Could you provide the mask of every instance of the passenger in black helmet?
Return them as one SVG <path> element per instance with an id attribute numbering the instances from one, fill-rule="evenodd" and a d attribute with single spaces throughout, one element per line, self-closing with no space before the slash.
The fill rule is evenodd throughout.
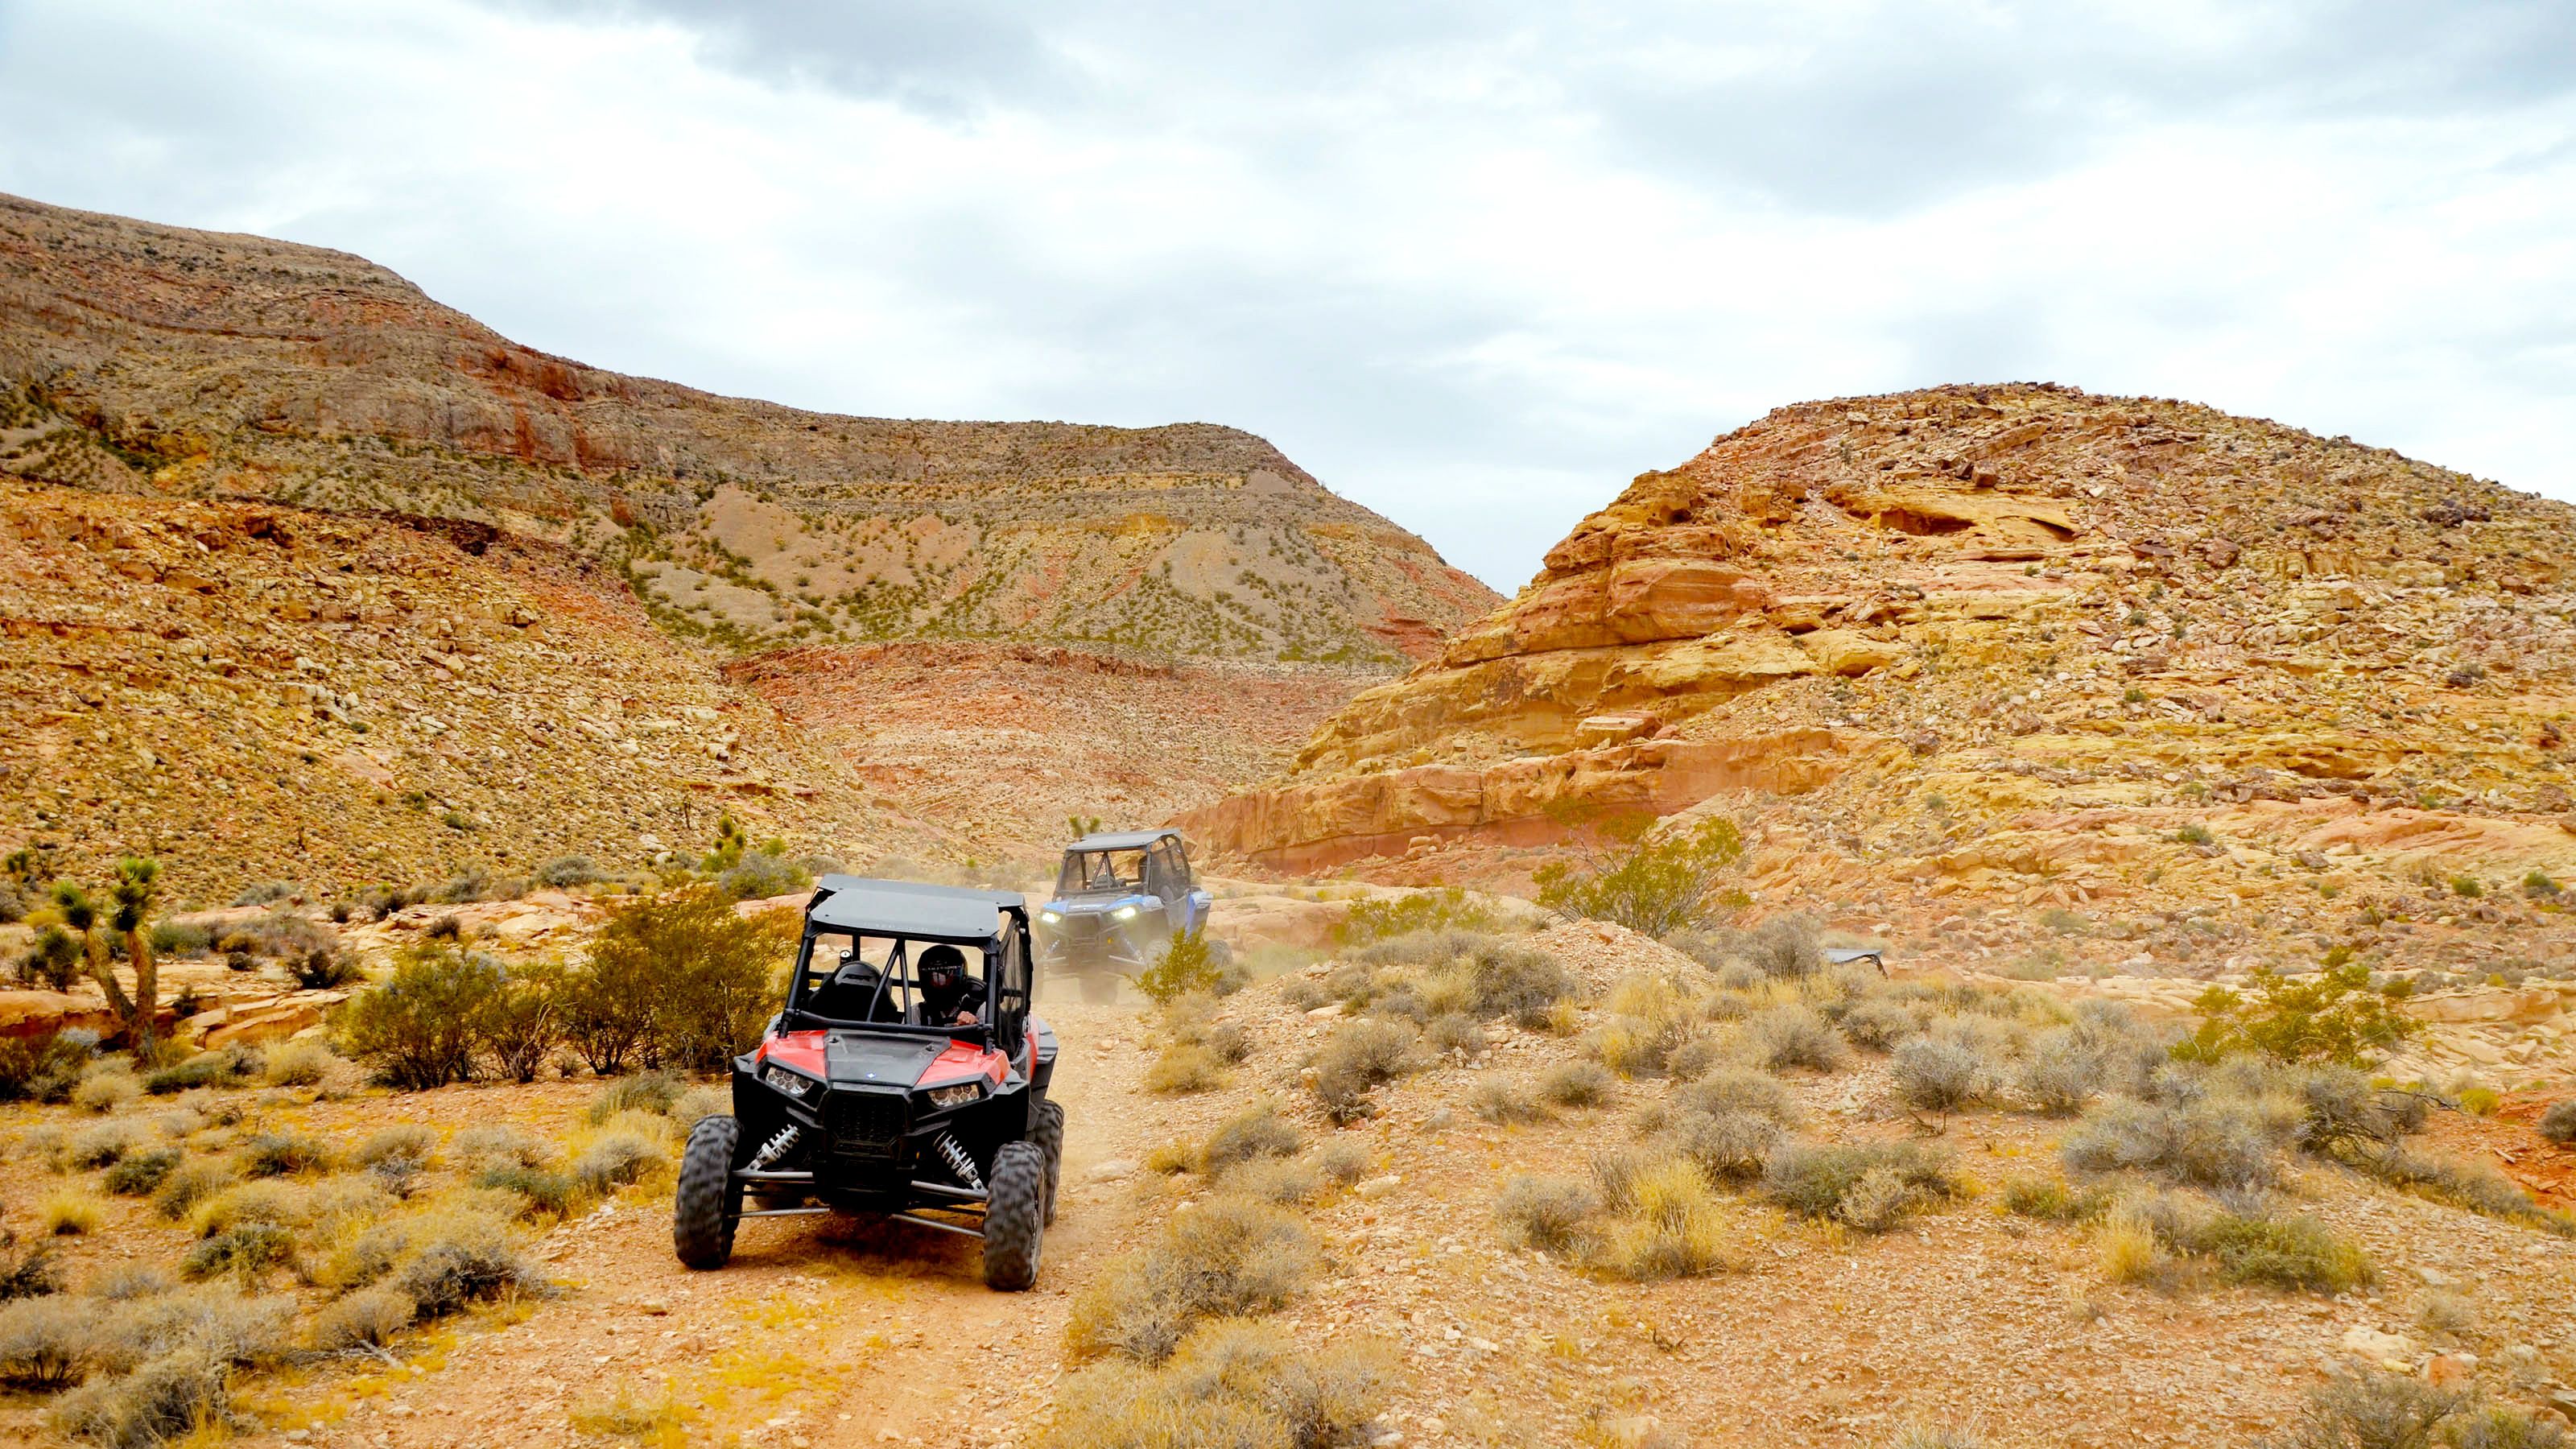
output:
<path id="1" fill-rule="evenodd" d="M 986 998 L 986 986 L 967 974 L 962 952 L 954 945 L 938 944 L 923 951 L 917 966 L 921 987 L 922 1021 L 938 1025 L 969 1025 L 976 1022 Z"/>

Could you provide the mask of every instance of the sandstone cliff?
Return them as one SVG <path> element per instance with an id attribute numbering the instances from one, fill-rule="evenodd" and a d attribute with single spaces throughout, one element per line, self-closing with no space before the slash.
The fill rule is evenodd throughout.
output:
<path id="1" fill-rule="evenodd" d="M 1069 424 L 907 421 L 815 414 L 600 370 L 513 343 L 365 259 L 311 247 L 161 226 L 0 196 L 0 374 L 18 409 L 0 434 L 0 468 L 43 481 L 167 496 L 261 499 L 338 512 L 468 520 L 555 544 L 623 571 L 664 628 L 733 648 L 926 636 L 1096 642 L 1188 655 L 1362 661 L 1417 655 L 1495 598 L 1409 533 L 1330 492 L 1259 437 L 1204 423 L 1134 430 Z"/>
<path id="2" fill-rule="evenodd" d="M 2361 916 L 2522 920 L 2576 864 L 2566 739 L 2576 698 L 2576 601 L 2564 565 L 2576 510 L 2394 454 L 2173 401 L 2096 397 L 2052 386 L 2013 384 L 1806 404 L 1773 412 L 1672 471 L 1646 474 L 1552 550 L 1534 582 L 1402 679 L 1365 691 L 1319 731 L 1284 778 L 1192 817 L 1215 843 L 1274 867 L 1306 870 L 1368 859 L 1389 879 L 1437 874 L 1440 850 L 1557 840 L 1549 807 L 1570 800 L 1668 814 L 1707 804 L 1760 824 L 1757 878 L 1867 918 L 1915 896 L 2066 906 L 2154 904 L 2340 930 Z"/>

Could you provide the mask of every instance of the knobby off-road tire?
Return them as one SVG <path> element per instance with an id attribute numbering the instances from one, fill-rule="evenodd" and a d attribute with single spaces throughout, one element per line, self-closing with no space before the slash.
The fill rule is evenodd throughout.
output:
<path id="1" fill-rule="evenodd" d="M 1061 1104 L 1048 1100 L 1039 1103 L 1028 1140 L 1039 1148 L 1045 1164 L 1044 1222 L 1051 1226 L 1055 1219 L 1057 1199 L 1061 1181 L 1065 1123 L 1065 1111 Z"/>
<path id="2" fill-rule="evenodd" d="M 673 1233 L 676 1254 L 687 1267 L 704 1270 L 722 1267 L 730 1257 L 741 1212 L 742 1194 L 732 1177 L 740 1128 L 736 1117 L 712 1115 L 696 1123 L 686 1145 L 675 1194 Z"/>
<path id="3" fill-rule="evenodd" d="M 990 1187 L 985 1219 L 983 1252 L 985 1280 L 990 1288 L 1001 1291 L 1021 1291 L 1032 1287 L 1038 1274 L 1046 1214 L 1046 1162 L 1039 1148 L 1029 1141 L 1006 1143 L 997 1154 L 989 1175 Z"/>

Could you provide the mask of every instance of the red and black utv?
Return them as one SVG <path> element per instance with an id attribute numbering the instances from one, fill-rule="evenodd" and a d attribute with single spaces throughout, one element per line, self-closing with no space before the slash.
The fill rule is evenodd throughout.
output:
<path id="1" fill-rule="evenodd" d="M 679 1259 L 694 1269 L 724 1265 L 742 1217 L 831 1212 L 877 1215 L 981 1239 L 987 1285 L 1012 1292 L 1033 1285 L 1060 1176 L 1064 1115 L 1046 1095 L 1057 1053 L 1052 1031 L 1029 1013 L 1035 979 L 1027 907 L 1019 894 L 826 875 L 809 903 L 785 1004 L 756 1049 L 733 1063 L 734 1116 L 706 1117 L 690 1133 L 675 1199 L 674 1240 Z"/>

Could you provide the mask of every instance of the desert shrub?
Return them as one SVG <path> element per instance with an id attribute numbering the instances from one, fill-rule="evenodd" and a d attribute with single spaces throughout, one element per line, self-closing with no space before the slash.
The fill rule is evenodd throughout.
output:
<path id="1" fill-rule="evenodd" d="M 381 1128 L 364 1139 L 354 1153 L 353 1158 L 358 1164 L 371 1168 L 397 1161 L 423 1167 L 431 1160 L 438 1146 L 438 1133 L 426 1124 L 404 1123 Z"/>
<path id="2" fill-rule="evenodd" d="M 1300 975 L 1283 981 L 1279 989 L 1279 995 L 1283 1004 L 1296 1011 L 1312 1011 L 1322 1008 L 1332 999 L 1322 982 Z"/>
<path id="3" fill-rule="evenodd" d="M 507 1124 L 484 1124 L 459 1130 L 449 1143 L 449 1154 L 469 1172 L 500 1161 L 533 1167 L 546 1166 L 555 1156 L 552 1145 L 520 1128 Z"/>
<path id="4" fill-rule="evenodd" d="M 296 1238 L 292 1229 L 277 1223 L 251 1222 L 199 1239 L 183 1257 L 180 1272 L 192 1281 L 227 1275 L 238 1277 L 245 1285 L 255 1283 L 267 1272 L 296 1262 Z"/>
<path id="5" fill-rule="evenodd" d="M 1571 1108 L 1587 1108 L 1601 1105 L 1610 1099 L 1613 1082 L 1611 1074 L 1598 1065 L 1586 1061 L 1562 1064 L 1543 1075 L 1538 1084 L 1538 1094 L 1541 1100 L 1556 1106 Z"/>
<path id="6" fill-rule="evenodd" d="M 2563 1236 L 2576 1237 L 2576 1217 L 2544 1208 L 2523 1189 L 2491 1166 L 2391 1148 L 2383 1152 L 2351 1155 L 2338 1160 L 2373 1177 L 2421 1197 L 2493 1217 L 2525 1223 Z"/>
<path id="7" fill-rule="evenodd" d="M 134 1131 L 121 1122 L 106 1122 L 84 1128 L 73 1136 L 62 1150 L 62 1161 L 74 1168 L 95 1169 L 112 1166 L 136 1146 Z"/>
<path id="8" fill-rule="evenodd" d="M 548 1287 L 535 1269 L 510 1248 L 502 1224 L 479 1215 L 459 1213 L 422 1225 L 414 1241 L 414 1254 L 398 1271 L 392 1284 L 415 1303 L 418 1319 L 426 1321 L 449 1316 L 476 1302 L 491 1300 L 512 1292 L 543 1293 Z"/>
<path id="9" fill-rule="evenodd" d="M 632 1184 L 666 1164 L 670 1158 L 666 1144 L 633 1130 L 609 1130 L 588 1145 L 570 1162 L 570 1174 L 591 1192 L 604 1195 L 621 1186 Z"/>
<path id="10" fill-rule="evenodd" d="M 152 1196 L 154 1211 L 163 1218 L 174 1220 L 187 1217 L 201 1205 L 231 1187 L 237 1180 L 237 1174 L 226 1164 L 199 1160 L 183 1164 L 165 1177 Z"/>
<path id="11" fill-rule="evenodd" d="M 2576 1146 L 2576 1096 L 2552 1104 L 2540 1117 L 2536 1128 L 2545 1139 L 2563 1146 Z"/>
<path id="12" fill-rule="evenodd" d="M 1920 1024 L 1912 1011 L 1897 1001 L 1886 999 L 1872 999 L 1857 1002 L 1842 1014 L 1837 1024 L 1845 1039 L 1855 1046 L 1868 1050 L 1887 1051 L 1920 1030 Z"/>
<path id="13" fill-rule="evenodd" d="M 1744 959 L 1766 976 L 1776 980 L 1800 980 L 1822 971 L 1824 962 L 1817 924 L 1807 917 L 1792 914 L 1772 917 L 1744 935 L 1740 944 Z"/>
<path id="14" fill-rule="evenodd" d="M 2102 1058 L 2077 1029 L 2060 1027 L 2044 1033 L 2032 1043 L 2015 1072 L 2014 1085 L 2023 1098 L 2040 1111 L 2053 1115 L 2074 1115 L 2101 1088 Z"/>
<path id="15" fill-rule="evenodd" d="M 405 949 L 388 980 L 355 996 L 342 1011 L 343 1044 L 351 1056 L 367 1065 L 387 1084 L 403 1090 L 425 1090 L 470 1077 L 482 1020 L 506 978 L 499 958 L 430 941 Z"/>
<path id="16" fill-rule="evenodd" d="M 234 908 L 268 905 L 298 894 L 296 883 L 280 880 L 273 880 L 249 886 L 232 898 L 229 905 Z"/>
<path id="17" fill-rule="evenodd" d="M 1726 1266 L 1727 1223 L 1723 1204 L 1699 1169 L 1686 1158 L 1673 1156 L 1599 1164 L 1596 1171 L 1610 1218 L 1590 1246 L 1589 1260 L 1595 1268 L 1617 1277 L 1638 1282 L 1703 1275 Z"/>
<path id="18" fill-rule="evenodd" d="M 1792 1004 L 1772 1007 L 1749 1016 L 1742 1025 L 1743 1041 L 1753 1060 L 1772 1071 L 1795 1066 L 1829 1071 L 1840 1065 L 1844 1057 L 1841 1039 L 1816 1008 Z"/>
<path id="19" fill-rule="evenodd" d="M 1522 1175 L 1508 1180 L 1495 1202 L 1494 1215 L 1506 1242 L 1511 1246 L 1551 1252 L 1574 1252 L 1587 1221 L 1603 1207 L 1601 1195 L 1592 1184 L 1576 1179 Z"/>
<path id="20" fill-rule="evenodd" d="M 252 1178 L 307 1174 L 328 1171 L 333 1166 L 333 1155 L 328 1145 L 311 1136 L 289 1133 L 261 1133 L 248 1138 L 234 1152 L 234 1163 L 243 1176 Z"/>
<path id="21" fill-rule="evenodd" d="M 669 1111 L 673 1135 L 684 1142 L 698 1121 L 710 1116 L 728 1115 L 733 1111 L 730 1089 L 701 1087 L 685 1092 Z"/>
<path id="22" fill-rule="evenodd" d="M 143 1095 L 143 1088 L 132 1072 L 120 1062 L 112 1066 L 95 1062 L 71 1091 L 71 1102 L 77 1108 L 94 1114 L 105 1115 L 131 1103 Z"/>
<path id="23" fill-rule="evenodd" d="M 338 1059 L 326 1043 L 316 1040 L 296 1040 L 282 1044 L 265 1053 L 260 1074 L 269 1085 L 281 1087 L 315 1086 L 326 1080 Z"/>
<path id="24" fill-rule="evenodd" d="M 200 923 L 170 920 L 153 923 L 146 935 L 156 960 L 207 955 L 212 945 L 212 934 L 208 927 Z"/>
<path id="25" fill-rule="evenodd" d="M 1237 1167 L 1225 1173 L 1217 1184 L 1223 1191 L 1283 1206 L 1302 1206 L 1321 1196 L 1327 1179 L 1316 1165 L 1305 1161 L 1279 1158 L 1264 1158 Z"/>
<path id="26" fill-rule="evenodd" d="M 1169 1359 L 1190 1330 L 1208 1320 L 1273 1310 L 1285 1304 L 1315 1268 L 1318 1257 L 1310 1234 L 1299 1220 L 1275 1206 L 1223 1194 L 1170 1220 L 1154 1244 L 1116 1260 L 1077 1295 L 1067 1324 L 1068 1351 L 1077 1362 L 1112 1355 L 1149 1366 Z"/>
<path id="27" fill-rule="evenodd" d="M 1907 1215 L 1956 1192 L 1946 1161 L 1914 1143 L 1872 1143 L 1821 1145 L 1790 1143 L 1777 1150 L 1765 1165 L 1762 1190 L 1774 1203 L 1804 1216 L 1839 1221 L 1864 1231 L 1883 1231 Z"/>
<path id="28" fill-rule="evenodd" d="M 1294 1157 L 1304 1142 L 1295 1127 L 1279 1116 L 1275 1105 L 1264 1101 L 1220 1123 L 1204 1144 L 1200 1156 L 1206 1171 L 1213 1173 L 1263 1157 Z"/>
<path id="29" fill-rule="evenodd" d="M 143 1449 L 182 1439 L 227 1420 L 229 1401 L 226 1364 L 203 1348 L 187 1347 L 156 1357 L 123 1376 L 92 1383 L 67 1396 L 52 1415 L 54 1424 L 67 1435 L 113 1449 Z"/>
<path id="30" fill-rule="evenodd" d="M 48 924 L 38 930 L 28 949 L 16 963 L 15 974 L 19 983 L 26 987 L 65 992 L 83 973 L 81 944 L 75 937 L 58 925 Z"/>
<path id="31" fill-rule="evenodd" d="M 109 1192 L 125 1196 L 145 1196 L 155 1192 L 168 1175 L 185 1161 L 185 1152 L 174 1147 L 155 1149 L 128 1155 L 109 1169 L 102 1182 Z"/>
<path id="32" fill-rule="evenodd" d="M 1550 862 L 1535 873 L 1540 906 L 1566 915 L 1611 921 L 1651 937 L 1699 927 L 1734 911 L 1742 902 L 1741 894 L 1720 889 L 1724 875 L 1745 853 L 1742 837 L 1734 822 L 1715 816 L 1660 831 L 1657 818 L 1645 813 L 1602 814 L 1564 811 L 1558 822 L 1569 829 L 1578 860 Z"/>
<path id="33" fill-rule="evenodd" d="M 1436 1051 L 1453 1054 L 1470 1061 L 1480 1058 L 1490 1045 L 1483 1028 L 1471 1017 L 1462 1013 L 1452 1012 L 1435 1017 L 1425 1028 L 1424 1039 L 1426 1045 Z"/>
<path id="34" fill-rule="evenodd" d="M 176 1064 L 149 1072 L 142 1079 L 145 1092 L 154 1095 L 169 1095 L 201 1087 L 229 1086 L 255 1079 L 263 1061 L 258 1051 L 247 1049 L 217 1049 L 204 1052 Z"/>
<path id="35" fill-rule="evenodd" d="M 1997 1070 L 1992 1060 L 1969 1046 L 1928 1036 L 1919 1036 L 1901 1043 L 1892 1054 L 1890 1083 L 1899 1100 L 1915 1110 L 1947 1112 L 1984 1098 L 1993 1088 Z"/>
<path id="36" fill-rule="evenodd" d="M 1534 947 L 1485 932 L 1466 929 L 1429 929 L 1387 938 L 1357 953 L 1357 963 L 1327 983 L 1327 990 L 1356 1006 L 1367 1006 L 1380 992 L 1366 967 L 1411 966 L 1430 968 L 1436 975 L 1419 983 L 1405 978 L 1400 989 L 1444 993 L 1439 1009 L 1464 1011 L 1483 1018 L 1509 1017 L 1526 1029 L 1538 1029 L 1549 1009 L 1579 992 L 1581 980 L 1555 956 Z"/>
<path id="37" fill-rule="evenodd" d="M 1544 1120 L 1548 1113 L 1526 1083 L 1488 1073 L 1470 1089 L 1467 1099 L 1470 1109 L 1479 1119 L 1496 1124 L 1528 1123 Z"/>
<path id="38" fill-rule="evenodd" d="M 1192 1042 L 1172 1042 L 1144 1072 L 1143 1084 L 1147 1091 L 1162 1095 L 1187 1095 L 1215 1089 L 1226 1081 L 1225 1062 L 1207 1047 Z"/>
<path id="39" fill-rule="evenodd" d="M 2485 1405 L 2463 1410 L 2443 1425 L 2442 1434 L 2455 1449 L 2567 1449 L 2571 1438 L 2558 1421 L 2540 1419 L 2509 1406 Z"/>
<path id="40" fill-rule="evenodd" d="M 102 1350 L 94 1307 L 60 1294 L 19 1300 L 0 1308 L 0 1383 L 24 1389 L 53 1390 L 76 1383 L 89 1374 Z"/>
<path id="41" fill-rule="evenodd" d="M 2184 1246 L 2195 1253 L 2213 1256 L 2229 1281 L 2333 1294 L 2373 1281 L 2376 1271 L 2363 1250 L 2338 1238 L 2316 1219 L 2302 1215 L 2283 1217 L 2222 1212 L 2207 1220 Z"/>
<path id="42" fill-rule="evenodd" d="M 1412 933 L 1450 931 L 1493 932 L 1503 924 L 1493 910 L 1461 889 L 1450 887 L 1356 901 L 1332 932 L 1335 946 L 1349 949 Z"/>
<path id="43" fill-rule="evenodd" d="M 1358 1182 L 1365 1174 L 1371 1162 L 1367 1149 L 1355 1142 L 1343 1139 L 1325 1143 L 1310 1155 L 1310 1160 L 1329 1181 L 1346 1186 Z"/>
<path id="44" fill-rule="evenodd" d="M 150 1264 L 124 1263 L 111 1265 L 100 1270 L 92 1279 L 87 1290 L 90 1297 L 103 1302 L 118 1302 L 151 1297 L 172 1291 L 177 1285 L 175 1280 L 159 1266 Z"/>
<path id="45" fill-rule="evenodd" d="M 2470 1405 L 2469 1396 L 2406 1376 L 2382 1372 L 2350 1371 L 2339 1372 L 2311 1393 L 2302 1415 L 2285 1436 L 2267 1442 L 2275 1449 L 2433 1449 L 2438 1428 Z"/>
<path id="46" fill-rule="evenodd" d="M 2079 1189 L 2057 1178 L 2025 1176 L 2006 1180 L 2000 1194 L 2003 1205 L 2013 1214 L 2047 1221 L 2070 1222 L 2091 1220 L 2108 1212 L 2114 1199 L 2108 1190 L 2092 1186 Z"/>
<path id="47" fill-rule="evenodd" d="M 93 1038 L 66 1032 L 51 1032 L 33 1036 L 0 1038 L 0 1101 L 27 1100 L 58 1103 L 69 1099 L 88 1061 Z"/>
<path id="48" fill-rule="evenodd" d="M 312 1347 L 323 1352 L 334 1352 L 369 1345 L 384 1345 L 415 1319 L 417 1306 L 397 1288 L 370 1287 L 348 1294 L 322 1310 L 313 1320 L 308 1336 Z"/>
<path id="49" fill-rule="evenodd" d="M 513 1193 L 524 1200 L 523 1216 L 560 1216 L 568 1215 L 580 1197 L 583 1187 L 572 1175 L 562 1172 L 510 1163 L 499 1163 L 482 1169 L 473 1179 L 474 1186 Z"/>
<path id="50" fill-rule="evenodd" d="M 793 934 L 774 919 L 743 919 L 721 888 L 695 887 L 639 900 L 613 915 L 595 936 L 587 959 L 566 981 L 564 1008 L 567 1036 L 596 1072 L 615 1073 L 634 1055 L 646 1065 L 715 1070 L 755 1042 L 772 1005 L 772 981 L 792 944 Z"/>
<path id="51" fill-rule="evenodd" d="M 1794 1099 L 1784 1083 L 1760 1071 L 1741 1068 L 1715 1072 L 1677 1092 L 1676 1103 L 1685 1111 L 1708 1113 L 1739 1111 L 1763 1117 L 1785 1127 L 1795 1125 L 1798 1115 Z"/>
<path id="52" fill-rule="evenodd" d="M 293 1185 L 272 1180 L 255 1180 L 233 1184 L 208 1197 L 191 1216 L 191 1226 L 202 1236 L 213 1236 L 249 1224 L 295 1225 L 303 1222 L 308 1214 L 304 1195 Z"/>
<path id="53" fill-rule="evenodd" d="M 2402 981 L 2384 990 L 2372 988 L 2369 968 L 2356 962 L 2325 969 L 2312 977 L 2286 978 L 2259 967 L 2249 978 L 2253 1000 L 2226 986 L 2212 986 L 2194 1002 L 2204 1021 L 2192 1035 L 2173 1049 L 2177 1059 L 2213 1061 L 2241 1053 L 2256 1053 L 2283 1062 L 2329 1062 L 2358 1067 L 2372 1053 L 2395 1045 L 2422 1031 L 2423 1024 L 2396 1006 L 2409 989 Z"/>
<path id="54" fill-rule="evenodd" d="M 1742 1180 L 1760 1175 L 1784 1136 L 1778 1121 L 1741 1109 L 1726 1108 L 1715 1111 L 1694 1111 L 1681 1114 L 1671 1133 L 1676 1144 L 1707 1176 L 1719 1180 Z"/>
<path id="55" fill-rule="evenodd" d="M 19 1255 L 0 1251 L 0 1305 L 61 1292 L 62 1286 L 51 1247 L 40 1242 Z"/>
<path id="56" fill-rule="evenodd" d="M 566 889 L 597 882 L 606 878 L 590 857 L 576 854 L 552 858 L 540 864 L 533 873 L 533 878 L 538 884 L 555 889 Z"/>
<path id="57" fill-rule="evenodd" d="M 1175 931 L 1150 966 L 1128 978 L 1142 994 L 1159 1005 L 1166 1005 L 1182 997 L 1195 994 L 1212 997 L 1225 994 L 1226 975 L 1201 932 Z"/>
<path id="58" fill-rule="evenodd" d="M 2206 1188 L 2254 1188 L 2270 1186 L 2278 1177 L 2276 1153 L 2285 1129 L 2245 1103 L 2206 1099 L 2179 1105 L 2115 1099 L 2096 1109 L 2062 1139 L 2060 1151 L 2067 1168 L 2083 1174 L 2137 1169 Z"/>
<path id="59" fill-rule="evenodd" d="M 620 1112 L 635 1111 L 667 1115 L 687 1089 L 681 1079 L 667 1072 L 654 1071 L 621 1078 L 612 1082 L 595 1097 L 585 1110 L 586 1120 L 595 1127 Z"/>
<path id="60" fill-rule="evenodd" d="M 1369 1115 L 1373 1109 L 1369 1094 L 1378 1085 L 1418 1069 L 1414 1034 L 1395 1022 L 1366 1020 L 1347 1023 L 1334 1031 L 1313 1059 L 1311 1090 L 1328 1115 L 1336 1122 L 1345 1122 Z"/>
<path id="61" fill-rule="evenodd" d="M 760 851 L 749 851 L 717 877 L 719 886 L 733 900 L 769 899 L 801 891 L 812 884 L 813 878 L 797 861 L 783 855 Z"/>
<path id="62" fill-rule="evenodd" d="M 1588 1036 L 1585 1049 L 1612 1072 L 1632 1080 L 1666 1073 L 1674 1052 L 1692 1039 L 1698 1028 L 1692 1006 L 1677 983 L 1663 977 L 1640 975 L 1622 979 L 1613 989 L 1606 1003 L 1610 1019 Z"/>
<path id="63" fill-rule="evenodd" d="M 307 990 L 333 989 L 362 979 L 364 973 L 354 958 L 335 946 L 326 944 L 311 947 L 288 958 L 285 964 L 289 975 L 299 988 Z"/>
<path id="64" fill-rule="evenodd" d="M 1148 1446 L 1219 1445 L 1250 1449 L 1323 1449 L 1363 1443 L 1396 1380 L 1396 1361 L 1383 1345 L 1372 1342 L 1334 1344 L 1317 1350 L 1300 1346 L 1279 1327 L 1226 1319 L 1194 1329 L 1160 1370 L 1117 1361 L 1084 1368 L 1067 1380 L 1059 1423 L 1045 1441 L 1054 1449 L 1144 1449 Z"/>

